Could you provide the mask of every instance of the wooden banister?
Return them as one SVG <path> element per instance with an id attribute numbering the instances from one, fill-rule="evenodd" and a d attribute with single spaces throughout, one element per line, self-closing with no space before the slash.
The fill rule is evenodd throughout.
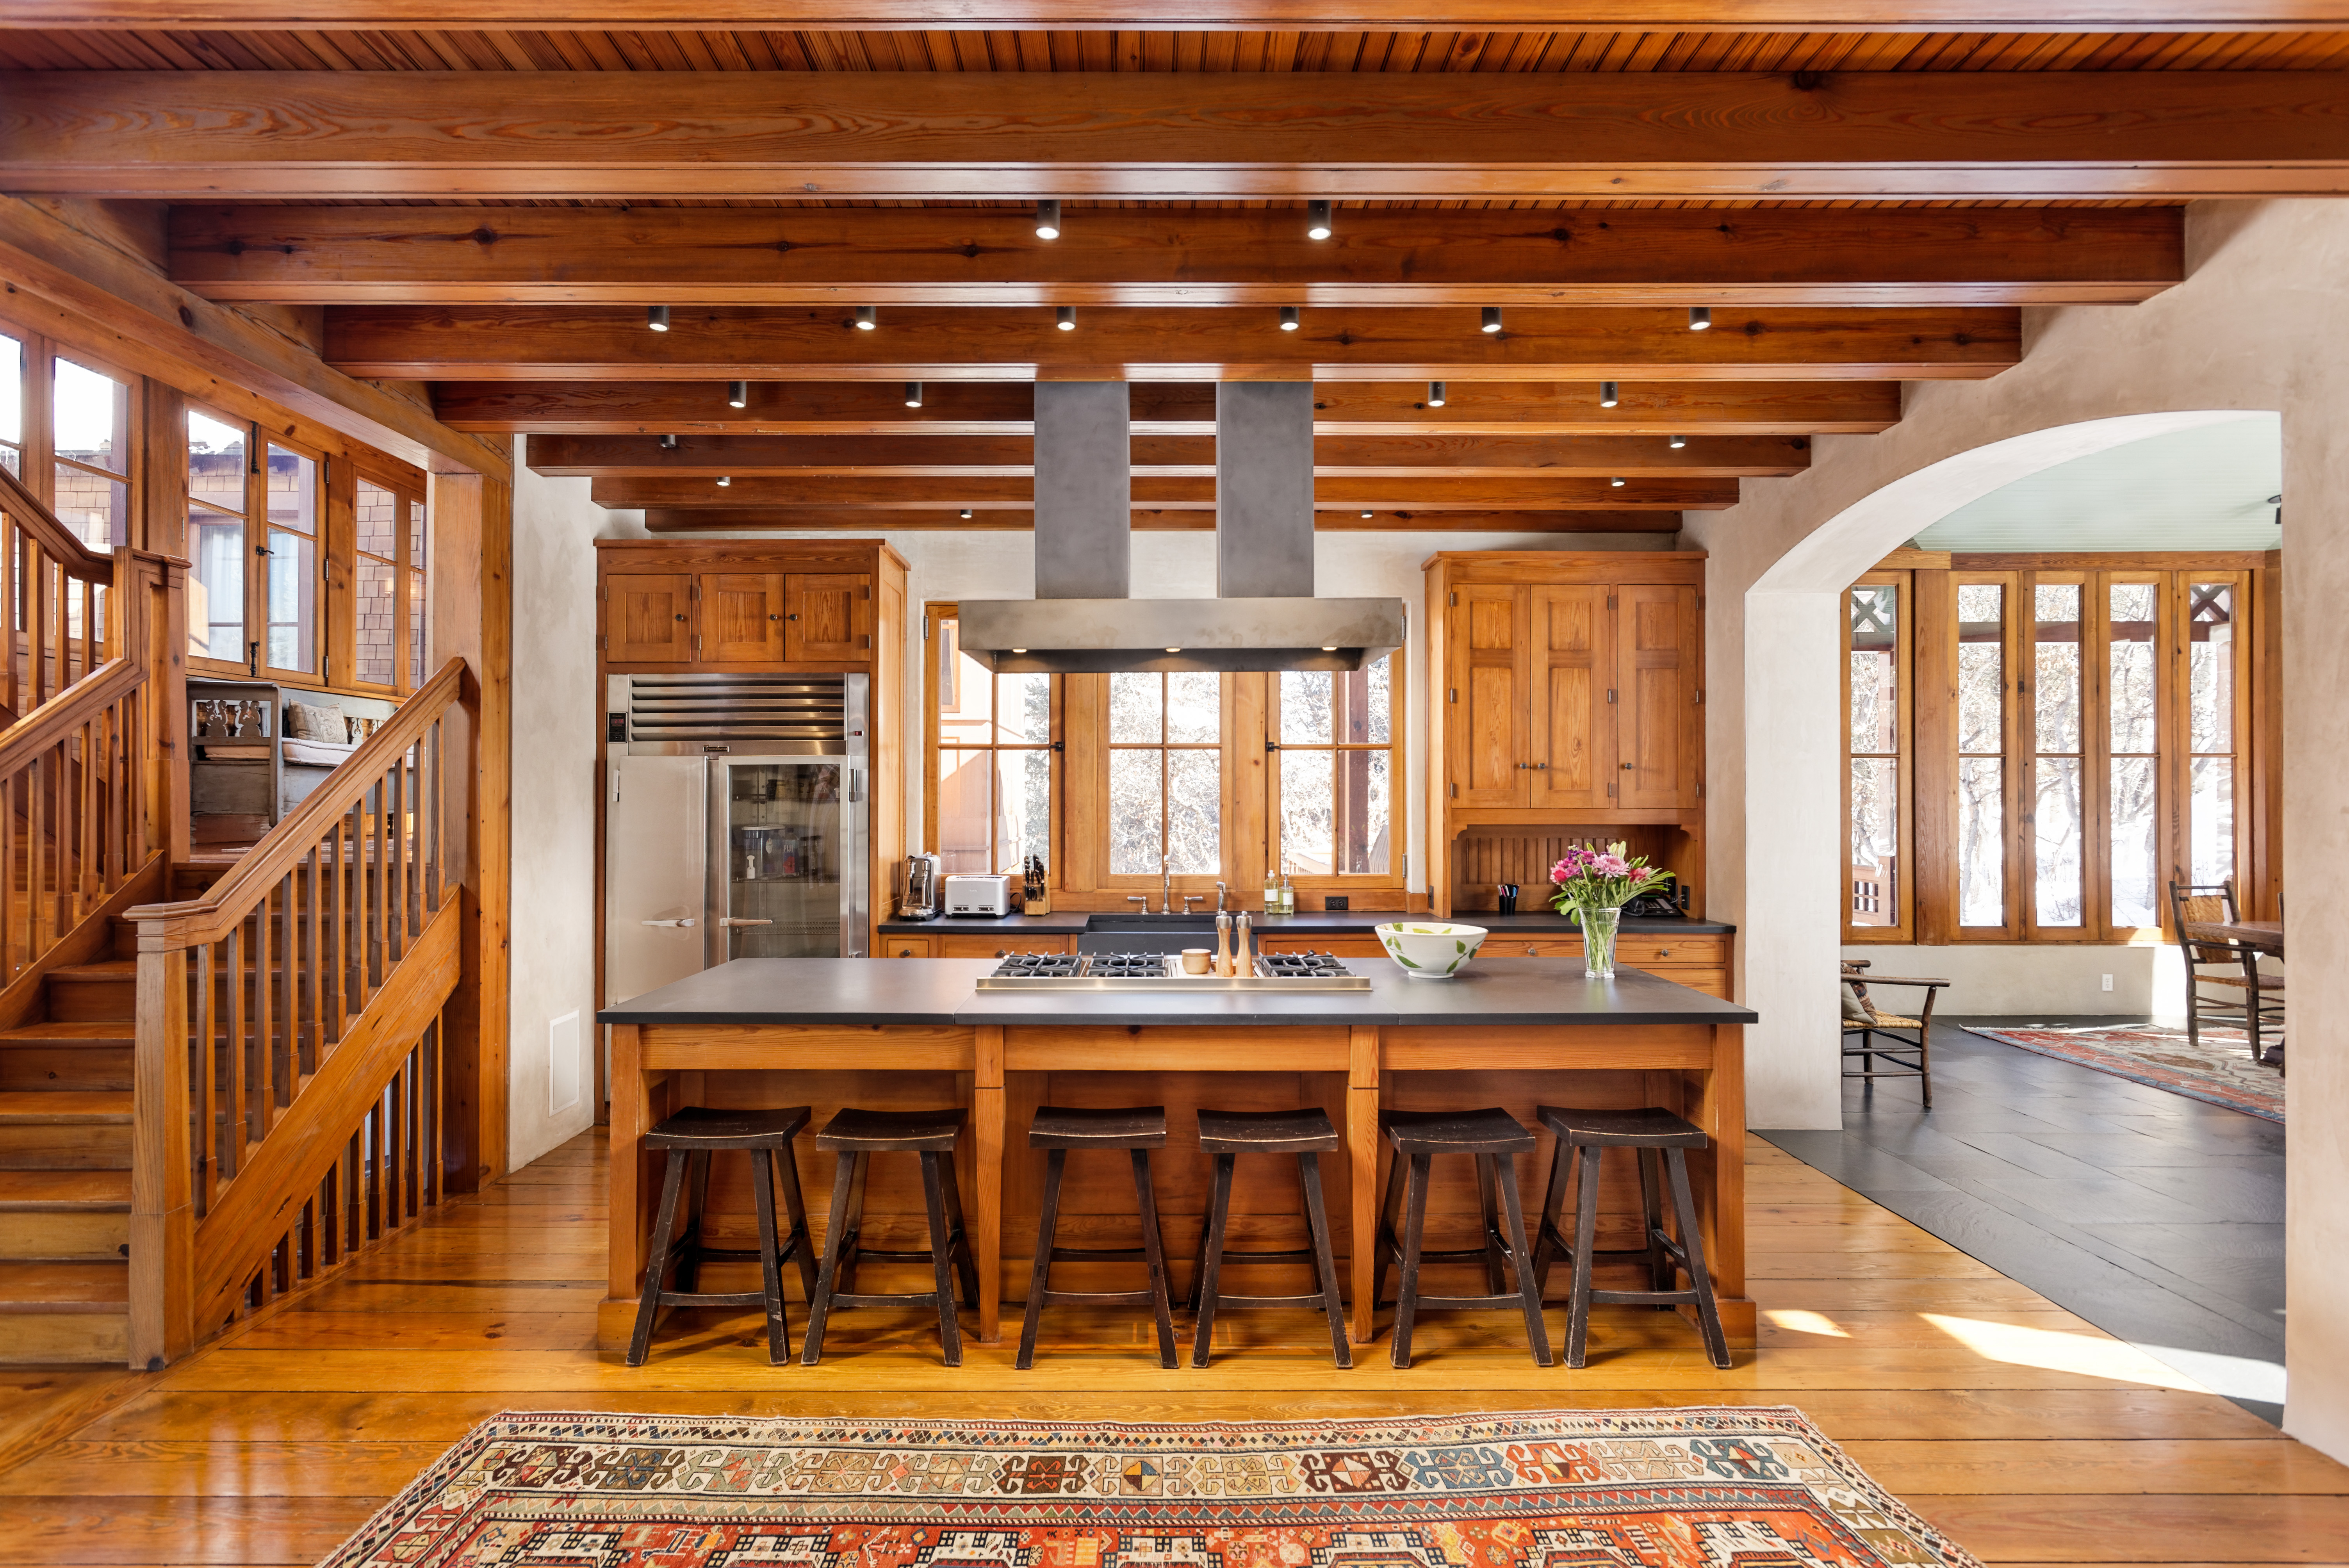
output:
<path id="1" fill-rule="evenodd" d="M 92 550 L 67 526 L 15 476 L 0 467 L 0 514 L 5 514 L 20 531 L 33 538 L 68 576 L 102 584 L 111 583 L 115 564 L 111 554 Z"/>
<path id="2" fill-rule="evenodd" d="M 0 641 L 0 701 L 8 719 L 19 718 L 97 671 L 102 657 L 124 653 L 118 616 L 119 557 L 88 547 L 16 476 L 0 468 L 0 604 L 9 607 Z"/>

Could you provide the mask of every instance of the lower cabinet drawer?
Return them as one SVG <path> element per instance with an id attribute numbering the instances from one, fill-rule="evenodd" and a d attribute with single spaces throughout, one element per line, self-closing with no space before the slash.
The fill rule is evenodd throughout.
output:
<path id="1" fill-rule="evenodd" d="M 877 956 L 887 958 L 929 958 L 932 954 L 930 940 L 926 937 L 907 937 L 885 935 L 881 938 L 876 952 Z"/>
<path id="2" fill-rule="evenodd" d="M 944 958 L 992 958 L 1008 953 L 1065 954 L 1073 951 L 1073 938 L 1066 935 L 1030 936 L 1000 932 L 988 934 L 943 934 L 936 935 L 936 956 Z"/>
<path id="3" fill-rule="evenodd" d="M 1326 936 L 1321 938 L 1290 937 L 1265 938 L 1257 944 L 1261 952 L 1275 954 L 1323 953 L 1342 958 L 1382 957 L 1384 949 L 1376 938 Z"/>
<path id="4" fill-rule="evenodd" d="M 1722 937 L 1671 938 L 1619 936 L 1616 952 L 1618 963 L 1648 969 L 1680 967 L 1718 968 L 1725 965 L 1726 953 Z M 1481 955 L 1504 956 L 1579 957 L 1584 952 L 1580 936 L 1548 936 L 1532 939 L 1513 935 L 1488 937 L 1479 950 Z"/>

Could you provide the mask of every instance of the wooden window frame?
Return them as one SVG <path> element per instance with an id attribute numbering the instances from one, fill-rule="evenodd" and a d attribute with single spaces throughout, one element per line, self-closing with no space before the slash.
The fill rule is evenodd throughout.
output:
<path id="1" fill-rule="evenodd" d="M 426 501 L 423 488 L 375 465 L 355 461 L 350 500 L 351 523 L 347 566 L 348 593 L 341 601 L 350 607 L 327 634 L 337 667 L 350 672 L 345 685 L 355 691 L 374 692 L 404 697 L 415 689 L 409 628 L 411 596 L 421 597 L 429 614 L 428 562 L 413 562 L 409 506 Z M 362 554 L 376 562 L 385 559 L 358 548 L 357 520 L 357 485 L 364 481 L 394 496 L 394 680 L 387 685 L 359 680 L 357 648 L 357 566 Z M 429 516 L 427 507 L 428 557 Z M 330 577 L 336 563 L 329 562 Z"/>
<path id="2" fill-rule="evenodd" d="M 190 672 L 313 689 L 368 689 L 334 676 L 350 668 L 347 650 L 337 647 L 334 627 L 348 616 L 336 614 L 336 601 L 347 603 L 347 594 L 333 592 L 350 581 L 351 507 L 335 502 L 337 480 L 349 497 L 356 496 L 356 475 L 338 471 L 332 454 L 302 438 L 261 428 L 257 421 L 235 419 L 217 406 L 191 398 L 186 407 L 224 425 L 243 424 L 248 431 L 245 506 L 244 639 L 251 655 L 247 660 L 227 661 L 190 654 Z M 274 447 L 308 459 L 316 465 L 316 607 L 311 634 L 314 668 L 306 671 L 267 664 L 268 557 L 256 552 L 272 529 L 268 512 L 268 451 Z M 180 485 L 183 504 L 191 500 L 184 473 Z"/>
<path id="3" fill-rule="evenodd" d="M 940 849 L 939 816 L 942 738 L 942 686 L 937 671 L 947 647 L 941 630 L 947 622 L 959 622 L 959 603 L 953 602 L 930 602 L 924 606 L 923 639 L 926 651 L 923 661 L 924 721 L 922 847 L 934 851 Z M 1065 677 L 1056 676 L 1050 678 L 1050 717 L 1048 732 L 1049 806 L 1051 839 L 1046 852 L 1048 876 L 1059 879 L 1067 798 L 1061 736 L 1063 726 Z M 1030 747 L 1003 748 L 991 739 L 985 743 L 957 744 L 957 750 L 1033 749 Z"/>
<path id="4" fill-rule="evenodd" d="M 1856 580 L 1839 599 L 1841 721 L 1842 896 L 1843 941 L 1847 944 L 1910 944 L 1917 941 L 1918 867 L 1915 851 L 1917 798 L 1915 727 L 1916 665 L 1914 657 L 1917 596 L 1912 571 L 1873 571 Z M 1898 881 L 1892 895 L 1897 919 L 1887 924 L 1858 924 L 1853 919 L 1856 881 L 1853 871 L 1851 777 L 1855 759 L 1887 754 L 1855 751 L 1852 746 L 1851 592 L 1862 587 L 1887 587 L 1897 590 L 1894 664 L 1896 686 L 1895 727 L 1896 809 L 1900 812 L 1894 837 Z"/>
<path id="5" fill-rule="evenodd" d="M 22 345 L 21 426 L 19 432 L 20 481 L 41 501 L 54 510 L 57 499 L 56 470 L 59 460 L 126 486 L 125 540 L 88 547 L 103 555 L 122 543 L 135 543 L 142 537 L 148 437 L 145 419 L 144 377 L 102 355 L 33 329 L 16 318 L 0 315 L 0 333 Z M 124 386 L 128 392 L 125 422 L 125 469 L 119 475 L 56 454 L 54 435 L 55 365 L 57 358 L 67 358 Z"/>
<path id="6" fill-rule="evenodd" d="M 1304 913 L 1302 895 L 1392 895 L 1400 909 L 1407 891 L 1408 799 L 1406 779 L 1405 724 L 1407 710 L 1402 652 L 1388 655 L 1389 741 L 1301 745 L 1296 748 L 1340 752 L 1386 752 L 1389 761 L 1389 866 L 1384 872 L 1333 873 L 1291 876 Z M 1278 675 L 1259 676 L 1264 686 L 1263 723 L 1265 731 L 1266 784 L 1262 841 L 1267 861 L 1277 869 L 1281 855 L 1279 769 L 1271 760 L 1289 747 L 1280 740 Z M 1258 869 L 1256 885 L 1261 888 L 1262 868 Z"/>

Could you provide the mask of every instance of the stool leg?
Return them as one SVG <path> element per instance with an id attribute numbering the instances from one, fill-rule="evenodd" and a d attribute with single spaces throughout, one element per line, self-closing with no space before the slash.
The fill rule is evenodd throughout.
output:
<path id="1" fill-rule="evenodd" d="M 1201 1252 L 1202 1260 L 1199 1280 L 1195 1289 L 1196 1303 L 1192 1363 L 1195 1368 L 1209 1366 L 1211 1334 L 1218 1303 L 1220 1274 L 1236 1155 L 1219 1152 L 1215 1158 L 1212 1190 Z"/>
<path id="2" fill-rule="evenodd" d="M 679 1294 L 697 1292 L 701 1286 L 700 1269 L 710 1155 L 707 1150 L 696 1150 L 687 1156 L 689 1193 L 677 1243 L 677 1287 Z"/>
<path id="3" fill-rule="evenodd" d="M 1662 1243 L 1661 1150 L 1639 1148 L 1637 1157 L 1642 1206 L 1643 1243 L 1648 1253 L 1651 1291 L 1667 1292 L 1673 1288 L 1675 1266 Z M 1657 1310 L 1671 1310 L 1660 1305 Z"/>
<path id="4" fill-rule="evenodd" d="M 639 1309 L 626 1362 L 628 1367 L 641 1366 L 647 1356 L 650 1336 L 658 1308 L 662 1279 L 667 1269 L 688 1155 L 671 1149 L 666 1158 L 662 1194 L 650 1250 L 647 1255 Z"/>
<path id="5" fill-rule="evenodd" d="M 1502 1243 L 1496 1193 L 1497 1180 L 1494 1155 L 1480 1154 L 1475 1157 L 1483 1234 L 1481 1238 L 1487 1294 L 1499 1295 L 1506 1287 L 1504 1266 L 1506 1253 Z"/>
<path id="6" fill-rule="evenodd" d="M 767 1149 L 753 1149 L 750 1153 L 760 1246 L 762 1287 L 771 1365 L 786 1365 L 789 1359 L 788 1332 L 785 1319 L 773 1191 L 772 1154 Z"/>
<path id="7" fill-rule="evenodd" d="M 1491 1157 L 1507 1231 L 1504 1238 L 1516 1279 L 1526 1324 L 1530 1347 L 1537 1366 L 1547 1367 L 1553 1364 L 1542 1308 L 1542 1302 L 1533 1269 L 1512 1154 L 1505 1152 Z"/>
<path id="8" fill-rule="evenodd" d="M 1212 1227 L 1212 1202 L 1207 1213 L 1203 1215 L 1202 1225 L 1185 1299 L 1186 1309 L 1195 1315 L 1201 1309 L 1203 1299 L 1203 1284 L 1206 1274 Z"/>
<path id="9" fill-rule="evenodd" d="M 848 1242 L 842 1253 L 833 1287 L 836 1293 L 854 1294 L 861 1252 L 861 1226 L 869 1173 L 870 1152 L 857 1152 L 854 1158 L 854 1177 L 849 1197 Z"/>
<path id="10" fill-rule="evenodd" d="M 1732 1363 L 1704 1257 L 1702 1240 L 1682 1149 L 1674 1148 L 1663 1150 L 1682 1247 L 1697 1299 L 1700 1330 L 1713 1367 L 1727 1369 Z"/>
<path id="11" fill-rule="evenodd" d="M 1351 1367 L 1342 1296 L 1335 1267 L 1321 1182 L 1319 1154 L 1308 1150 L 1298 1155 L 1306 1212 L 1333 1347 L 1334 1365 L 1341 1369 Z"/>
<path id="12" fill-rule="evenodd" d="M 958 1191 L 958 1180 L 954 1159 L 949 1155 L 941 1161 L 939 1170 L 946 1211 L 950 1228 L 953 1258 L 962 1288 L 964 1305 L 975 1312 L 978 1309 L 979 1286 L 975 1257 L 970 1247 Z"/>
<path id="13" fill-rule="evenodd" d="M 842 1260 L 851 1224 L 851 1202 L 858 1168 L 865 1156 L 842 1150 L 836 1157 L 835 1181 L 817 1288 L 811 1301 L 802 1355 L 803 1365 L 819 1365 L 831 1298 L 837 1289 Z"/>
<path id="14" fill-rule="evenodd" d="M 1148 1150 L 1144 1149 L 1130 1150 L 1145 1260 L 1155 1316 L 1162 1367 L 1170 1370 L 1178 1365 L 1172 1318 L 1167 1273 L 1156 1209 Z"/>
<path id="15" fill-rule="evenodd" d="M 1431 1156 L 1421 1152 L 1410 1155 L 1401 1278 L 1391 1354 L 1392 1364 L 1400 1369 L 1410 1367 L 1410 1345 L 1417 1305 L 1425 1211 Z"/>
<path id="16" fill-rule="evenodd" d="M 1399 1223 L 1406 1166 L 1406 1160 L 1399 1151 L 1390 1157 L 1387 1181 L 1381 1201 L 1377 1235 L 1374 1240 L 1373 1312 L 1385 1299 L 1384 1286 L 1390 1264 L 1400 1245 Z"/>
<path id="17" fill-rule="evenodd" d="M 1593 1257 L 1597 1233 L 1601 1149 L 1594 1145 L 1577 1148 L 1579 1160 L 1577 1176 L 1577 1225 L 1572 1246 L 1573 1272 L 1568 1326 L 1567 1366 L 1578 1369 L 1586 1365 Z"/>
<path id="18" fill-rule="evenodd" d="M 947 1367 L 958 1367 L 962 1358 L 956 1304 L 951 1227 L 947 1218 L 939 1166 L 947 1156 L 926 1150 L 921 1153 L 925 1202 L 927 1213 L 943 1360 Z"/>
<path id="19" fill-rule="evenodd" d="M 1568 1147 L 1563 1140 L 1556 1140 L 1543 1201 L 1537 1220 L 1534 1264 L 1537 1296 L 1546 1300 L 1548 1272 L 1560 1247 L 1552 1232 L 1559 1230 L 1563 1222 L 1562 1202 L 1570 1163 Z"/>
<path id="20" fill-rule="evenodd" d="M 1930 1059 L 1930 1026 L 1919 1030 L 1919 1072 L 1920 1079 L 1921 1109 L 1930 1110 L 1931 1098 Z M 2253 995 L 2253 1010 L 2256 1011 L 2256 995 Z"/>
<path id="21" fill-rule="evenodd" d="M 792 1229 L 783 1247 L 786 1254 L 795 1257 L 806 1298 L 812 1300 L 815 1293 L 818 1265 L 793 1145 L 788 1142 L 774 1153 L 774 1162 L 781 1179 L 785 1210 Z"/>
<path id="22" fill-rule="evenodd" d="M 1032 1264 L 1030 1283 L 1026 1300 L 1022 1331 L 1016 1366 L 1021 1371 L 1032 1367 L 1037 1335 L 1049 1282 L 1050 1260 L 1056 1231 L 1058 1203 L 1067 1150 L 1056 1147 L 1048 1151 L 1046 1178 L 1039 1218 L 1039 1226 Z"/>

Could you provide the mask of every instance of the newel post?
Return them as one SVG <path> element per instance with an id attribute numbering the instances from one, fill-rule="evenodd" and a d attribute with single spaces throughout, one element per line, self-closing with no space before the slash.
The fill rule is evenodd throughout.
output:
<path id="1" fill-rule="evenodd" d="M 134 1127 L 129 1276 L 129 1362 L 133 1368 L 155 1370 L 187 1354 L 194 1344 L 193 1283 L 194 1228 L 190 1108 L 191 1049 L 188 1029 L 186 950 L 167 945 L 164 922 L 142 921 L 137 965 L 137 1020 L 134 1053 Z"/>

